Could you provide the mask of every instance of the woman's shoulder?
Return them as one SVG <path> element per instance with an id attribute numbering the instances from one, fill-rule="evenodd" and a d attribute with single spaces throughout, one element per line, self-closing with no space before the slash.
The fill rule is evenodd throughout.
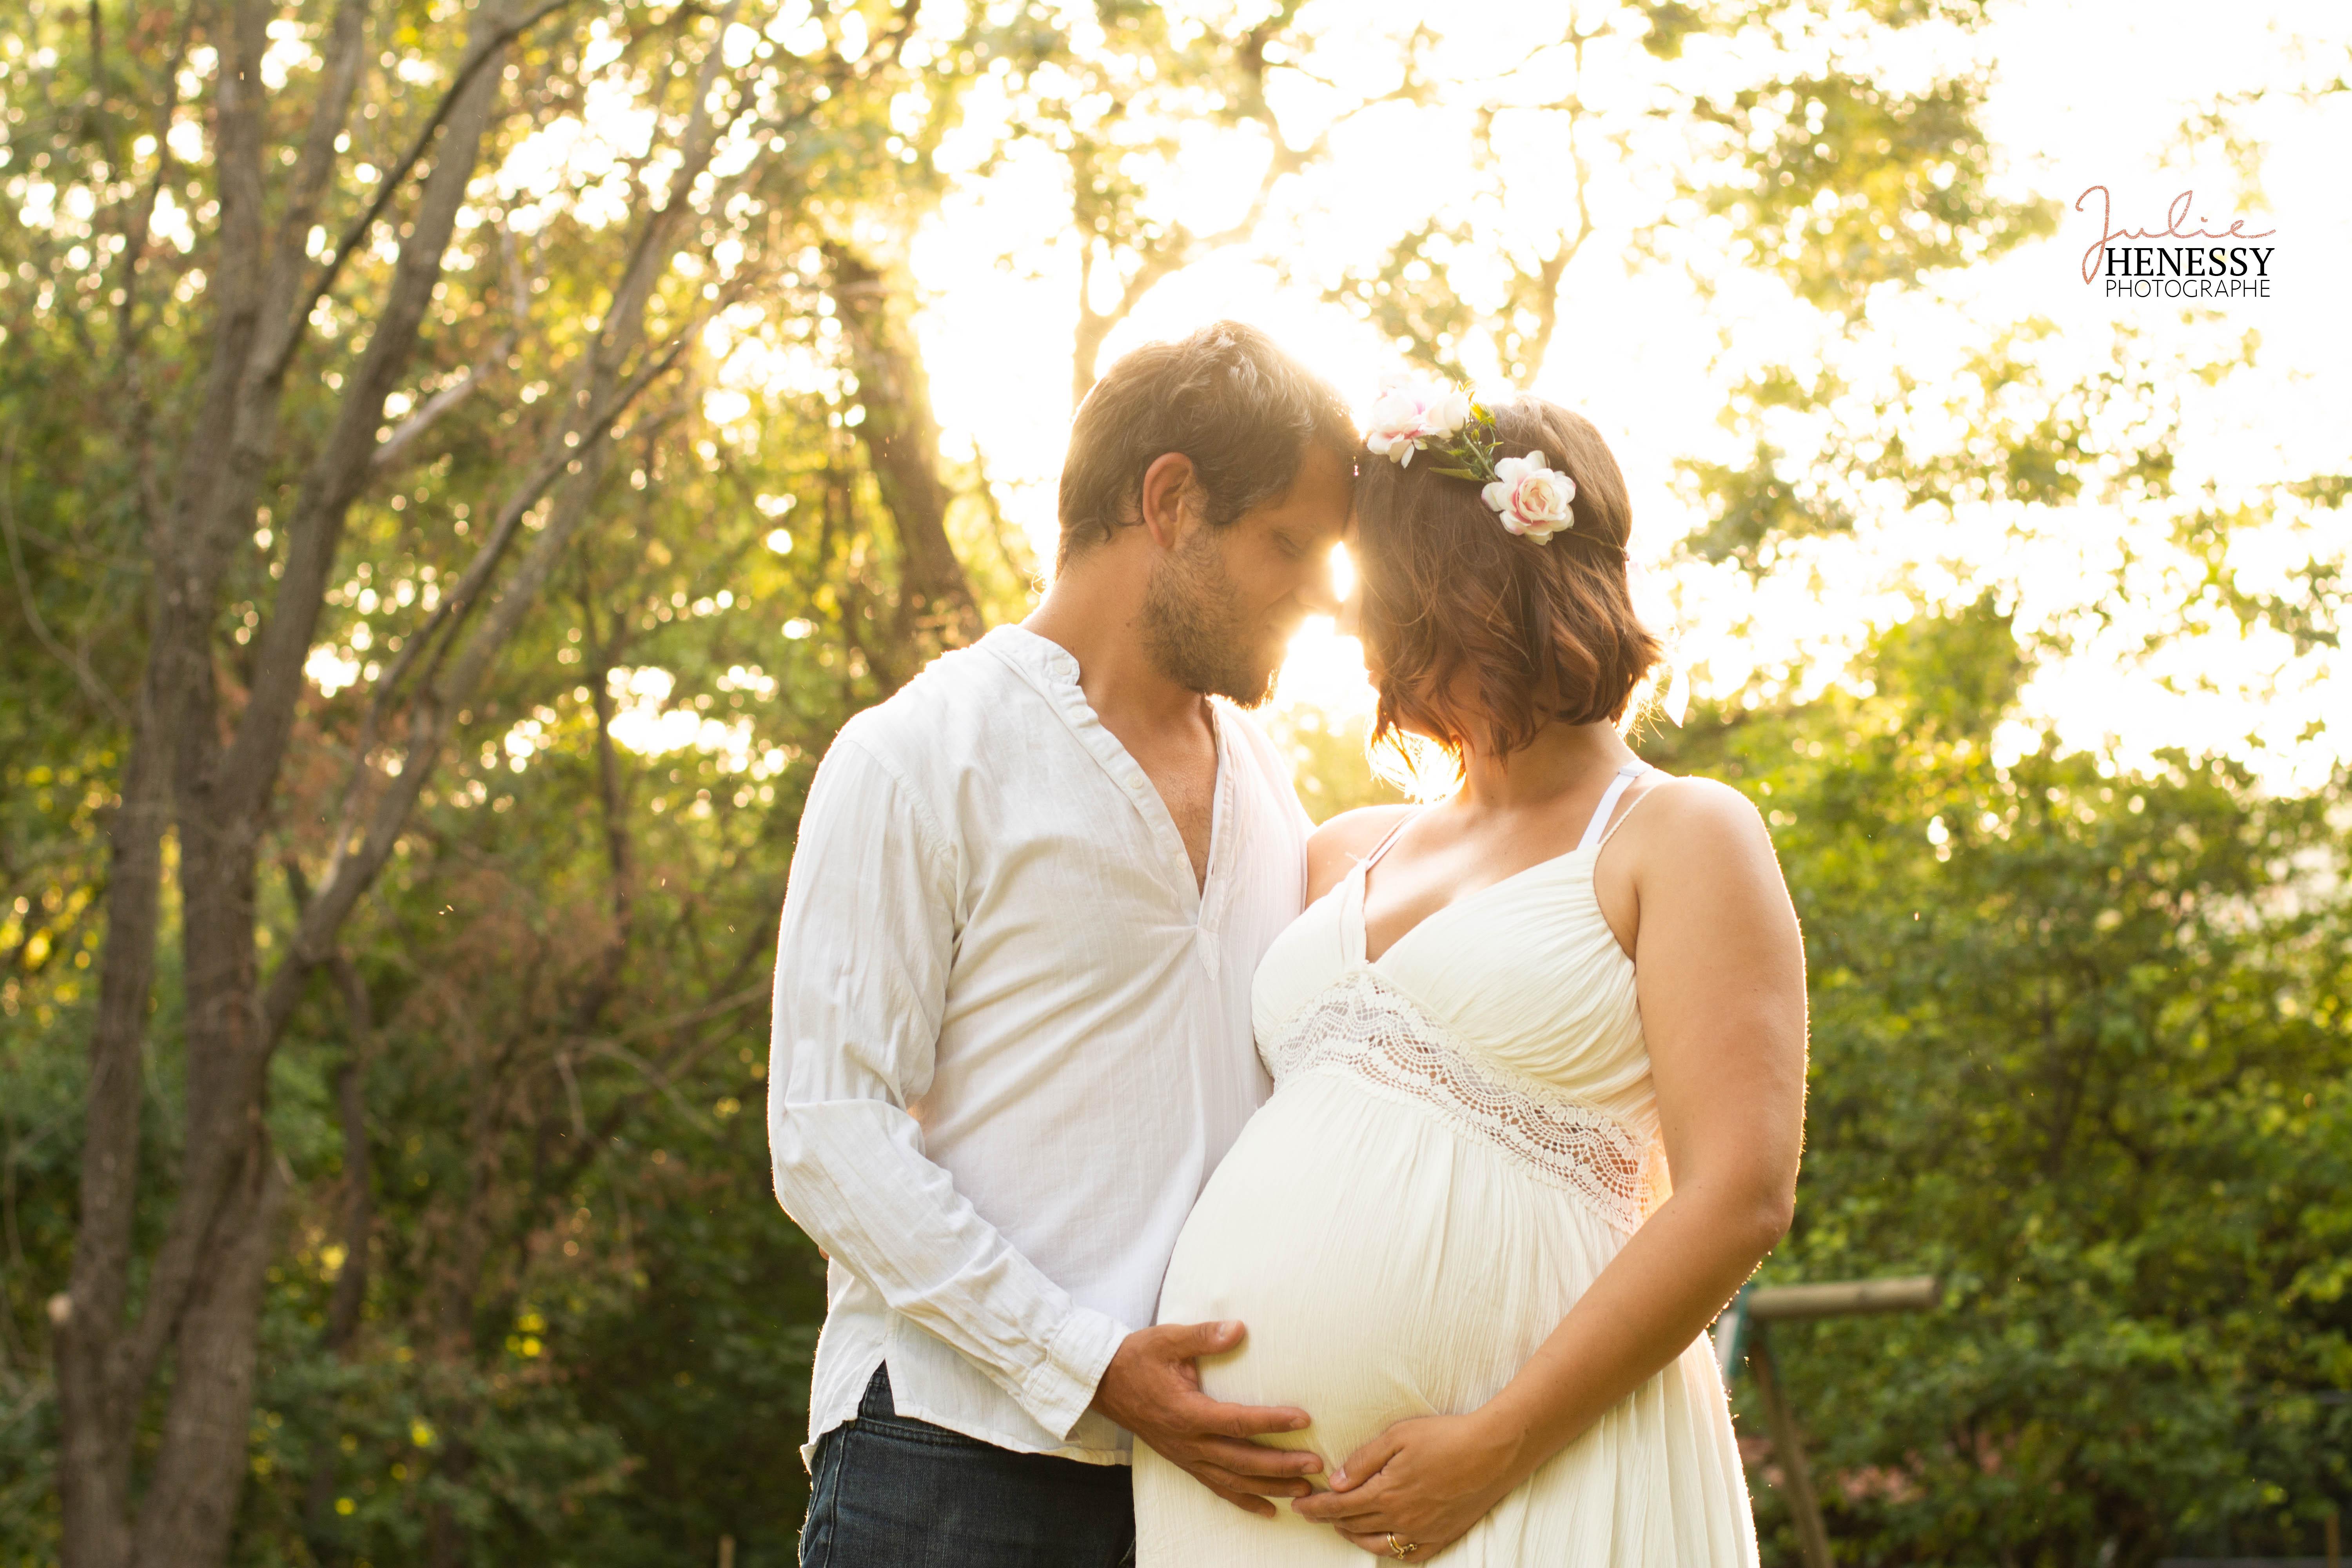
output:
<path id="1" fill-rule="evenodd" d="M 1416 808 L 1404 805 L 1386 805 L 1357 808 L 1337 815 L 1314 830 L 1307 839 L 1307 896 L 1310 902 L 1339 881 L 1360 860 L 1373 851 Z"/>
<path id="2" fill-rule="evenodd" d="M 1701 775 L 1661 774 L 1628 803 L 1620 820 L 1628 834 L 1675 847 L 1680 853 L 1704 855 L 1731 847 L 1760 847 L 1770 853 L 1770 838 L 1759 811 L 1745 794 L 1728 784 Z"/>

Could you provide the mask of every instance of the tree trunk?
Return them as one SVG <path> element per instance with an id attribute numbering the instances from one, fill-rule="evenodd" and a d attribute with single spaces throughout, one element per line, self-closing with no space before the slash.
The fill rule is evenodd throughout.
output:
<path id="1" fill-rule="evenodd" d="M 373 202 L 313 268 L 307 247 L 364 54 L 368 0 L 338 0 L 320 93 L 291 161 L 268 146 L 257 69 L 273 6 L 263 0 L 222 0 L 210 37 L 221 50 L 213 115 L 220 195 L 210 358 L 167 502 L 152 509 L 154 582 L 145 668 L 110 839 L 110 862 L 75 1259 L 68 1290 L 51 1304 L 63 1440 L 59 1467 L 68 1568 L 215 1568 L 226 1555 L 247 1467 L 259 1322 L 285 1186 L 265 1125 L 267 1066 L 317 966 L 333 962 L 339 931 L 391 855 L 456 724 L 593 513 L 618 420 L 698 342 L 706 316 L 648 345 L 657 290 L 682 245 L 700 235 L 696 199 L 725 125 L 722 50 L 706 50 L 667 193 L 637 221 L 570 391 L 530 470 L 512 477 L 483 547 L 375 689 L 380 709 L 410 682 L 400 768 L 379 772 L 372 710 L 315 896 L 302 897 L 291 943 L 265 984 L 259 975 L 256 891 L 260 854 L 348 510 L 372 480 L 387 396 L 405 380 L 500 93 L 507 45 L 562 0 L 486 0 L 472 15 L 464 58 L 408 151 L 379 181 Z M 225 726 L 214 661 L 224 581 L 231 553 L 252 535 L 265 477 L 280 458 L 279 404 L 313 308 L 420 168 L 389 280 L 369 304 L 369 336 L 279 526 L 286 542 L 246 699 Z M 142 1051 L 162 908 L 163 835 L 177 823 L 186 1020 L 184 1146 L 171 1212 L 132 1306 Z M 354 1067 L 339 1086 L 353 1162 L 346 1280 L 339 1282 L 329 1336 L 341 1343 L 356 1327 L 365 1281 L 365 1149 Z M 142 1414 L 161 1399 L 162 1421 L 142 1490 L 133 1481 Z M 466 1464 L 461 1421 L 447 1464 Z M 290 165 L 281 192 L 264 177 Z"/>
<path id="2" fill-rule="evenodd" d="M 222 262 L 214 274 L 218 319 L 204 396 L 150 549 L 157 571 L 146 671 L 111 836 L 108 915 L 73 1273 L 66 1300 L 55 1305 L 68 1568 L 211 1568 L 225 1557 L 245 1472 L 258 1317 L 283 1191 L 263 1120 L 265 1072 L 275 1032 L 260 1005 L 255 939 L 256 852 L 302 683 L 299 671 L 344 514 L 360 491 L 385 397 L 404 371 L 499 91 L 497 5 L 478 14 L 469 50 L 483 61 L 457 89 L 371 344 L 289 527 L 291 558 L 234 742 L 223 749 L 212 641 L 227 552 L 248 533 L 276 432 L 288 356 L 308 316 L 302 242 L 350 99 L 364 5 L 345 0 L 336 19 L 334 79 L 318 105 L 276 243 L 265 234 L 264 129 L 258 69 L 268 5 L 225 7 L 215 111 Z M 179 1190 L 137 1314 L 127 1314 L 139 1150 L 140 1065 L 159 919 L 162 832 L 167 805 L 179 828 L 187 1100 Z M 134 1522 L 131 1500 L 136 1418 L 170 1347 L 172 1377 L 159 1444 Z"/>
<path id="3" fill-rule="evenodd" d="M 175 1347 L 174 1376 L 158 1456 L 138 1517 L 132 1561 L 142 1568 L 217 1564 L 224 1561 L 247 1465 L 252 1388 L 257 1359 L 257 1322 L 286 1190 L 256 1108 L 234 1187 L 219 1218 L 220 1243 L 211 1250 L 203 1281 L 191 1300 Z"/>
<path id="4" fill-rule="evenodd" d="M 209 626 L 213 606 L 199 526 L 226 482 L 244 374 L 258 324 L 262 228 L 257 66 L 263 16 L 252 5 L 222 19 L 215 121 L 221 210 L 214 353 L 179 470 L 173 505 L 155 519 L 149 546 L 155 569 L 148 656 L 111 838 L 100 1005 L 91 1040 L 92 1068 L 74 1262 L 66 1300 L 53 1304 L 62 1444 L 60 1483 L 67 1568 L 124 1568 L 132 1561 L 131 1494 L 133 1423 L 162 1336 L 147 1331 L 185 1269 L 153 1270 L 146 1307 L 134 1324 L 125 1322 L 137 1190 L 141 1062 L 160 915 L 161 842 L 176 773 L 184 773 L 189 730 L 212 722 Z M 204 1157 L 192 1143 L 186 1165 L 199 1170 Z"/>
<path id="5" fill-rule="evenodd" d="M 58 1465 L 67 1568 L 119 1568 L 129 1561 L 131 1450 L 114 1371 L 127 1298 L 139 1163 L 142 1049 L 158 935 L 163 839 L 169 806 L 167 780 L 153 740 L 153 705 L 142 700 L 128 752 L 119 803 L 110 824 L 110 867 L 97 1011 L 92 1034 L 76 1247 L 68 1291 L 50 1303 L 62 1442 Z"/>
<path id="6" fill-rule="evenodd" d="M 930 638 L 954 646 L 976 640 L 983 628 L 979 608 L 945 530 L 949 493 L 939 473 L 940 434 L 932 413 L 926 375 L 909 334 L 892 310 L 886 279 L 876 268 L 842 245 L 824 247 L 831 269 L 831 294 L 851 345 L 865 416 L 857 429 L 868 453 L 886 510 L 891 514 L 901 546 L 903 580 L 899 608 L 901 637 L 927 632 Z"/>

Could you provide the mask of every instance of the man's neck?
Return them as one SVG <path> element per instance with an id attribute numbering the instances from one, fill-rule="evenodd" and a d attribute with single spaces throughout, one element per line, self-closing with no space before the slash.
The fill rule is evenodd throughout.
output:
<path id="1" fill-rule="evenodd" d="M 1199 693 L 1171 679 L 1156 665 L 1144 643 L 1142 576 L 1121 563 L 1090 559 L 1073 565 L 1055 582 L 1037 608 L 1022 623 L 1024 628 L 1062 647 L 1079 663 L 1081 689 L 1099 719 L 1115 731 L 1162 732 L 1206 721 L 1206 700 Z"/>

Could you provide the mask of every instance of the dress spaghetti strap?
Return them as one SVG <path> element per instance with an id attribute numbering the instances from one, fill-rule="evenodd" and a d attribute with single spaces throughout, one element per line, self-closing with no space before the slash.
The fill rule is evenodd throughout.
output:
<path id="1" fill-rule="evenodd" d="M 1356 870 L 1360 874 L 1367 874 L 1375 863 L 1387 853 L 1408 826 L 1420 816 L 1426 806 L 1407 812 L 1369 854 L 1357 863 Z"/>
<path id="2" fill-rule="evenodd" d="M 1576 852 L 1580 854 L 1598 849 L 1612 830 L 1611 818 L 1627 788 L 1641 774 L 1649 770 L 1649 764 L 1637 760 L 1620 770 L 1605 792 L 1587 826 Z"/>
<path id="3" fill-rule="evenodd" d="M 1628 803 L 1623 813 L 1602 835 L 1600 847 L 1603 847 L 1640 805 L 1657 791 L 1646 790 Z"/>

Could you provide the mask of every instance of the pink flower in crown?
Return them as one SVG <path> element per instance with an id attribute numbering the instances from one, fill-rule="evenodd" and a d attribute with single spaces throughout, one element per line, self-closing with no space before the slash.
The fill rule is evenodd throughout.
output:
<path id="1" fill-rule="evenodd" d="M 1470 416 L 1470 401 L 1465 391 L 1393 375 L 1386 381 L 1368 416 L 1366 446 L 1373 454 L 1390 457 L 1402 466 L 1409 466 L 1413 452 L 1429 438 L 1449 437 L 1458 432 Z"/>
<path id="2" fill-rule="evenodd" d="M 1527 458 L 1505 457 L 1495 461 L 1496 479 L 1483 486 L 1482 498 L 1511 532 L 1543 542 L 1572 523 L 1571 504 L 1577 489 L 1570 476 L 1549 468 L 1545 455 L 1538 451 Z"/>

